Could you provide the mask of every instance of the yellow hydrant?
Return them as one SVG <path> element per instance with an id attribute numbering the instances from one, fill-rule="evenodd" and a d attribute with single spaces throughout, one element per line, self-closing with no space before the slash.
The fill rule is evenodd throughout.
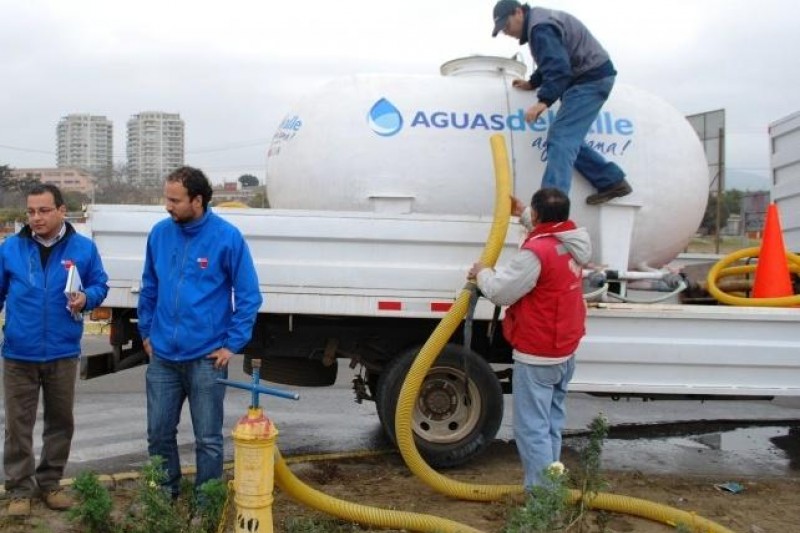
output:
<path id="1" fill-rule="evenodd" d="M 288 399 L 299 400 L 298 394 L 259 385 L 260 359 L 252 359 L 252 384 L 246 384 L 219 378 L 217 383 L 251 391 L 252 399 L 247 415 L 239 419 L 232 432 L 234 443 L 234 499 L 237 509 L 235 524 L 235 533 L 273 533 L 272 507 L 273 499 L 275 442 L 279 431 L 259 407 L 259 393 L 269 394 Z"/>
<path id="2" fill-rule="evenodd" d="M 278 432 L 275 426 L 264 414 L 262 408 L 250 406 L 247 415 L 239 420 L 232 433 L 234 444 L 234 499 L 237 509 L 235 528 L 236 533 L 273 533 L 272 511 L 274 478 L 274 448 Z"/>

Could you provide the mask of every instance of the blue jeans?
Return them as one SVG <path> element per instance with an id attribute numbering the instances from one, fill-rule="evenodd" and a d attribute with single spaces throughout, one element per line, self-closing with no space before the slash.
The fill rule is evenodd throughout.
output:
<path id="1" fill-rule="evenodd" d="M 543 471 L 560 458 L 562 431 L 566 420 L 565 403 L 568 385 L 573 375 L 575 366 L 575 357 L 571 357 L 568 361 L 554 365 L 534 365 L 515 362 L 513 374 L 513 421 L 515 440 L 524 470 L 524 484 L 527 489 L 544 484 Z"/>
<path id="2" fill-rule="evenodd" d="M 216 378 L 227 378 L 227 367 L 215 370 L 212 359 L 202 358 L 187 362 L 175 363 L 152 356 L 146 372 L 148 449 L 150 457 L 161 456 L 165 461 L 164 465 L 167 475 L 164 485 L 174 497 L 178 495 L 181 475 L 180 460 L 177 442 L 177 430 L 184 401 L 188 398 L 195 440 L 196 470 L 195 488 L 212 479 L 221 478 L 223 470 L 223 405 L 226 387 L 216 383 Z"/>
<path id="3" fill-rule="evenodd" d="M 540 186 L 558 188 L 568 195 L 571 187 L 573 167 L 580 173 L 598 190 L 603 190 L 620 182 L 626 176 L 621 168 L 613 162 L 607 161 L 604 157 L 585 142 L 585 137 L 614 86 L 615 76 L 610 76 L 599 80 L 575 85 L 567 89 L 561 97 L 561 105 L 553 122 L 549 127 L 547 141 L 547 164 Z"/>

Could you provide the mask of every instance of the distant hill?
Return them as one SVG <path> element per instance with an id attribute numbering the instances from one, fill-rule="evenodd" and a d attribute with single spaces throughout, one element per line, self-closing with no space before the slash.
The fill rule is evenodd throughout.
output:
<path id="1" fill-rule="evenodd" d="M 736 189 L 743 191 L 769 191 L 771 188 L 771 181 L 767 172 L 758 172 L 738 170 L 729 170 L 726 171 L 725 188 L 729 190 Z"/>

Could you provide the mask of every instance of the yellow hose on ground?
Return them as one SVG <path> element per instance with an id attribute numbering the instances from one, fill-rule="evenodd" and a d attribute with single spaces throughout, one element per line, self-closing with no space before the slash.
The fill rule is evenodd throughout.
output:
<path id="1" fill-rule="evenodd" d="M 719 301 L 729 305 L 759 307 L 787 307 L 800 305 L 800 295 L 766 298 L 749 298 L 741 296 L 735 296 L 722 291 L 717 285 L 717 281 L 723 277 L 736 276 L 755 272 L 757 264 L 734 266 L 730 265 L 742 259 L 759 257 L 760 251 L 759 247 L 751 247 L 734 252 L 724 257 L 711 268 L 707 276 L 707 288 L 710 294 Z M 786 257 L 789 264 L 789 270 L 794 273 L 800 273 L 800 256 L 787 252 Z"/>
<path id="2" fill-rule="evenodd" d="M 279 487 L 294 499 L 310 507 L 330 515 L 349 521 L 373 526 L 434 533 L 481 533 L 481 531 L 460 523 L 443 518 L 418 513 L 388 510 L 358 504 L 342 500 L 325 494 L 303 483 L 292 473 L 276 446 L 275 451 L 275 480 Z"/>
<path id="3" fill-rule="evenodd" d="M 477 501 L 488 501 L 500 499 L 507 495 L 524 493 L 523 485 L 476 485 L 452 480 L 438 473 L 429 466 L 416 449 L 411 424 L 413 410 L 423 382 L 430 368 L 467 313 L 470 289 L 468 284 L 458 297 L 449 312 L 444 316 L 418 354 L 409 371 L 401 389 L 395 416 L 395 430 L 398 447 L 409 469 L 426 484 L 437 491 L 456 498 Z M 601 493 L 585 499 L 591 508 L 623 513 L 662 522 L 673 526 L 680 523 L 699 528 L 705 533 L 733 533 L 726 528 L 711 521 L 677 509 L 643 500 L 610 494 Z M 496 179 L 495 215 L 489 237 L 481 257 L 481 262 L 490 268 L 495 265 L 505 240 L 510 214 L 511 179 L 505 142 L 501 134 L 491 136 L 491 143 Z M 574 490 L 570 492 L 570 501 L 575 502 L 584 497 L 581 492 Z"/>

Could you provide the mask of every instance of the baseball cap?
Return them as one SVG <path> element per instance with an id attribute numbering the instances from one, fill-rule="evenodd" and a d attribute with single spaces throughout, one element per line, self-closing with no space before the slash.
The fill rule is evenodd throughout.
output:
<path id="1" fill-rule="evenodd" d="M 492 37 L 496 37 L 506 26 L 508 18 L 513 15 L 517 8 L 523 7 L 517 0 L 499 0 L 495 5 L 493 12 L 494 22 L 494 29 L 492 33 Z"/>

